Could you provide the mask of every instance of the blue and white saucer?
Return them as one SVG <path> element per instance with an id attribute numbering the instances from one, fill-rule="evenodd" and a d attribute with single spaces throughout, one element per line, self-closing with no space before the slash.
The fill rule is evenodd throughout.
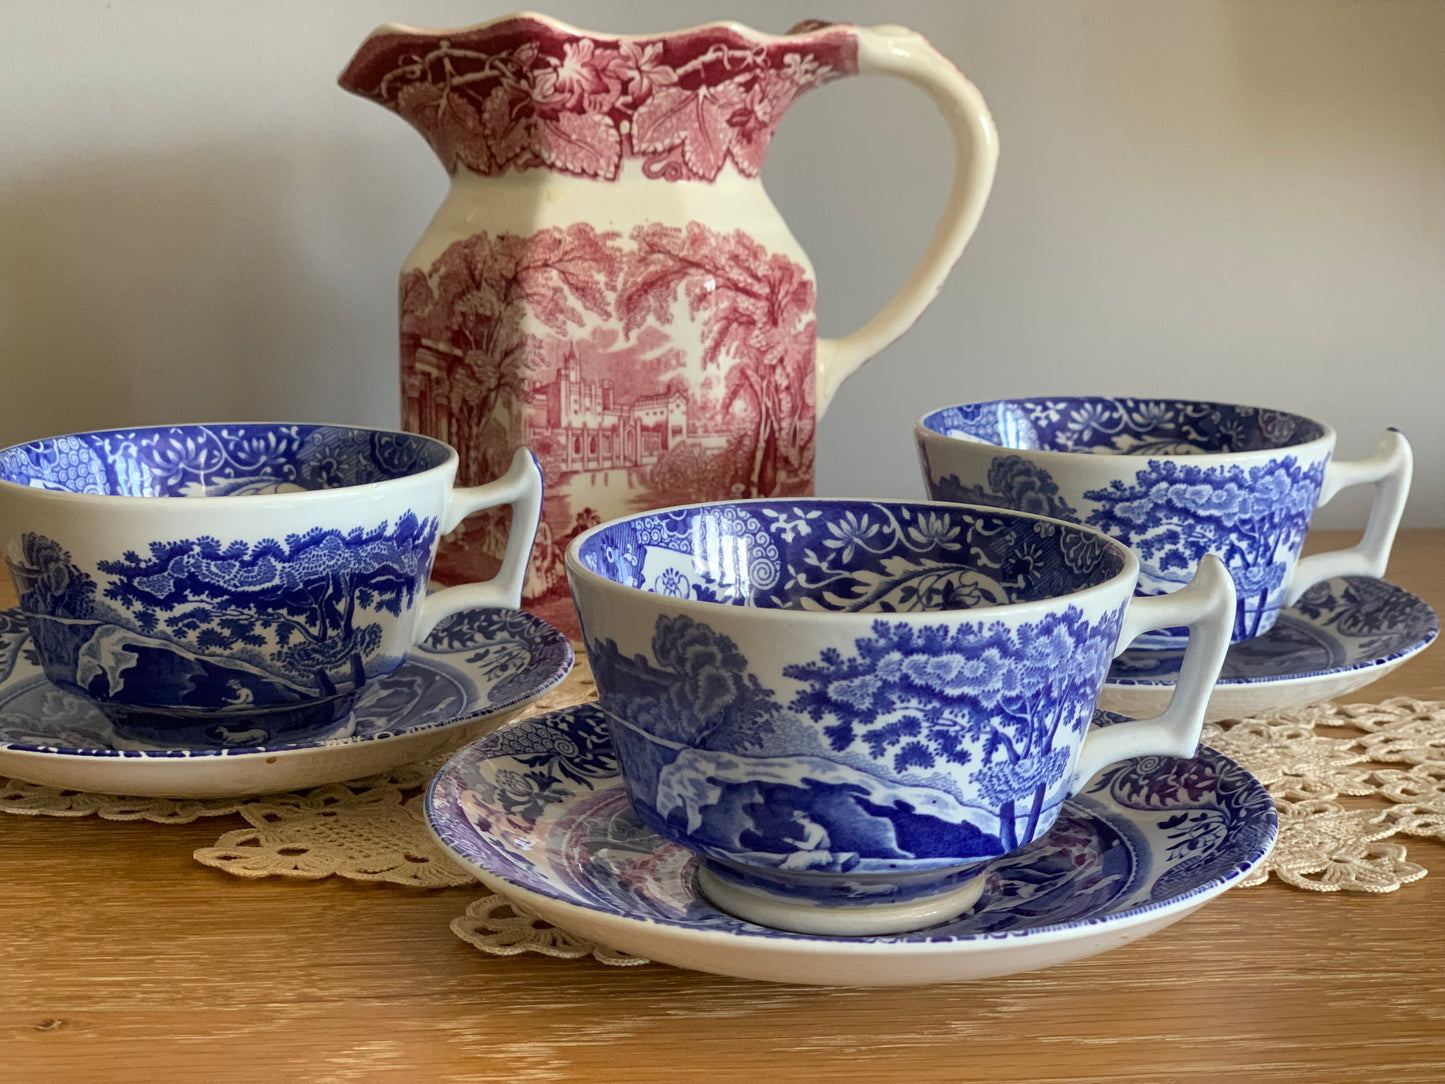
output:
<path id="1" fill-rule="evenodd" d="M 1278 829 L 1272 801 L 1261 784 L 1237 764 L 1207 748 L 1191 759 L 1143 758 L 1110 767 L 1065 805 L 1051 832 L 1027 847 L 992 864 L 980 902 L 964 917 L 911 934 L 843 939 L 787 933 L 751 924 L 720 911 L 697 894 L 695 857 L 645 828 L 633 812 L 620 777 L 604 717 L 596 705 L 582 705 L 510 723 L 457 753 L 435 778 L 427 794 L 427 819 L 440 842 L 486 884 L 562 928 L 614 947 L 672 965 L 746 978 L 832 985 L 910 985 L 978 979 L 1059 964 L 1131 942 L 1176 921 L 1243 878 L 1267 855 Z"/>
<path id="2" fill-rule="evenodd" d="M 1376 681 L 1431 644 L 1439 634 L 1439 620 L 1430 606 L 1412 593 L 1375 577 L 1351 576 L 1322 581 L 1282 612 L 1268 633 L 1231 646 L 1208 707 L 1208 720 L 1241 718 L 1269 710 L 1314 703 L 1338 697 Z M 1115 661 L 1099 701 L 1100 708 L 1137 718 L 1162 712 L 1177 679 L 1183 651 L 1129 649 Z"/>
<path id="3" fill-rule="evenodd" d="M 63 691 L 45 679 L 20 610 L 0 610 L 0 775 L 72 790 L 137 796 L 215 798 L 273 793 L 371 775 L 451 750 L 504 722 L 563 680 L 574 662 L 570 643 L 556 628 L 527 613 L 509 609 L 464 611 L 444 620 L 398 670 L 363 690 L 349 718 L 339 722 L 336 737 L 264 747 L 239 745 L 222 749 L 180 750 L 139 747 L 118 738 L 105 716 L 86 699 Z"/>

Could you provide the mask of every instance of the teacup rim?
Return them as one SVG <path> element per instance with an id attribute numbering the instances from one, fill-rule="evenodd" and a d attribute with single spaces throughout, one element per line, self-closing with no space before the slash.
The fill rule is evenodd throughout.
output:
<path id="1" fill-rule="evenodd" d="M 438 471 L 455 470 L 459 462 L 458 453 L 452 445 L 438 438 L 397 428 L 345 422 L 309 421 L 278 419 L 175 422 L 76 430 L 20 441 L 0 447 L 0 457 L 11 450 L 36 443 L 112 433 L 159 431 L 174 429 L 255 426 L 306 426 L 402 436 L 441 446 L 449 453 L 441 462 L 424 470 L 378 481 L 316 489 L 270 492 L 263 494 L 203 495 L 181 497 L 157 495 L 150 496 L 92 493 L 27 486 L 0 476 L 0 495 L 13 490 L 38 499 L 64 501 L 96 501 L 111 507 L 183 508 L 256 507 L 259 502 L 316 503 L 322 500 L 345 500 L 359 491 L 407 484 Z"/>
<path id="2" fill-rule="evenodd" d="M 1253 404 L 1183 396 L 1119 396 L 1096 394 L 1048 395 L 1004 396 L 931 407 L 916 418 L 913 427 L 916 439 L 995 448 L 1034 458 L 1076 462 L 1089 461 L 1109 462 L 1127 458 L 1198 464 L 1202 461 L 1225 463 L 1259 459 L 1320 446 L 1332 449 L 1337 441 L 1337 432 L 1330 424 L 1297 411 L 1263 407 Z M 1046 399 L 1164 401 L 1249 409 L 1257 411 L 1269 410 L 1295 417 L 1319 427 L 1322 434 L 1310 440 L 1282 445 L 1276 448 L 1229 452 L 1200 452 L 1184 454 L 1150 453 L 1146 456 L 1100 455 L 1088 450 L 1017 448 L 982 440 L 970 441 L 944 433 L 925 424 L 927 419 L 943 411 L 978 406 L 986 403 L 1017 402 Z"/>
<path id="3" fill-rule="evenodd" d="M 877 620 L 902 621 L 917 624 L 966 618 L 956 616 L 985 613 L 1025 617 L 1118 591 L 1123 583 L 1129 583 L 1125 598 L 1131 598 L 1139 575 L 1139 560 L 1133 550 L 1098 529 L 1039 514 L 985 505 L 900 497 L 794 497 L 780 496 L 703 501 L 642 510 L 608 520 L 577 535 L 567 544 L 563 561 L 570 586 L 575 576 L 607 588 L 663 600 L 668 606 L 688 613 L 714 615 L 727 611 L 745 612 L 752 618 L 770 621 L 790 620 L 805 614 L 804 620 L 868 625 Z M 959 609 L 904 611 L 866 610 L 848 611 L 748 606 L 705 600 L 668 596 L 620 582 L 589 569 L 580 561 L 580 549 L 594 535 L 628 520 L 705 508 L 773 504 L 781 502 L 804 504 L 830 503 L 907 506 L 956 512 L 961 509 L 978 514 L 1041 521 L 1094 536 L 1123 558 L 1121 570 L 1099 583 L 1044 598 Z"/>

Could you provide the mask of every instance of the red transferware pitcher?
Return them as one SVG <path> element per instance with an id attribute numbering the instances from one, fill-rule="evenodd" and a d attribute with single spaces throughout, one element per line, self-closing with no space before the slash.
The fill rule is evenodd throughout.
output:
<path id="1" fill-rule="evenodd" d="M 900 27 L 807 23 L 775 36 L 727 21 L 667 34 L 617 36 L 584 31 L 543 16 L 522 13 L 454 31 L 384 26 L 367 38 L 341 77 L 341 86 L 398 112 L 425 136 L 453 178 L 448 196 L 403 266 L 400 296 L 403 426 L 450 442 L 461 455 L 460 483 L 478 484 L 503 474 L 516 447 L 530 445 L 544 466 L 547 492 L 525 597 L 528 608 L 570 631 L 576 628 L 561 559 L 567 541 L 585 527 L 630 511 L 712 499 L 812 493 L 816 423 L 843 380 L 907 329 L 936 294 L 978 222 L 994 177 L 998 137 L 979 91 L 920 36 Z M 758 178 L 774 128 L 798 95 L 856 73 L 897 75 L 924 88 L 947 120 L 957 149 L 953 187 L 931 243 L 909 280 L 879 314 L 843 339 L 817 338 L 813 269 Z M 504 513 L 473 517 L 441 548 L 435 574 L 444 582 L 487 578 L 499 567 L 506 540 Z"/>

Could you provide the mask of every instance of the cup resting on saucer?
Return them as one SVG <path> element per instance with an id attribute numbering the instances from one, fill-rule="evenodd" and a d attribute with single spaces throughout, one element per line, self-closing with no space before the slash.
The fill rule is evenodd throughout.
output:
<path id="1" fill-rule="evenodd" d="M 935 410 L 918 419 L 914 428 L 927 491 L 933 499 L 999 506 L 1043 514 L 1095 527 L 1134 549 L 1141 560 L 1140 594 L 1168 593 L 1188 581 L 1206 552 L 1222 558 L 1235 582 L 1238 606 L 1231 639 L 1240 642 L 1268 633 L 1282 609 L 1293 605 L 1312 585 L 1338 575 L 1382 576 L 1408 494 L 1413 461 L 1409 444 L 1398 430 L 1387 430 L 1372 456 L 1352 462 L 1333 459 L 1336 432 L 1325 424 L 1285 411 L 1207 401 L 1092 397 L 1061 397 L 980 402 Z M 1362 541 L 1354 548 L 1299 556 L 1314 510 L 1347 486 L 1375 484 L 1376 496 Z M 1183 648 L 1182 629 L 1162 629 L 1142 637 L 1135 650 Z"/>
<path id="2" fill-rule="evenodd" d="M 92 699 L 125 739 L 178 748 L 227 748 L 309 740 L 338 730 L 364 687 L 391 673 L 443 618 L 467 609 L 517 607 L 542 500 L 541 470 L 527 449 L 518 451 L 506 476 L 479 487 L 454 487 L 458 453 L 440 441 L 412 434 L 359 427 L 249 422 L 86 432 L 0 449 L 0 548 L 16 585 L 19 604 L 47 677 L 62 689 Z M 493 580 L 426 592 L 438 540 L 472 512 L 503 504 L 514 506 L 505 559 Z"/>
<path id="3" fill-rule="evenodd" d="M 953 917 L 977 899 L 977 876 L 987 862 L 1026 845 L 1050 827 L 1066 799 L 1109 763 L 1144 754 L 1193 755 L 1209 693 L 1227 646 L 1235 599 L 1227 572 L 1210 557 L 1191 586 L 1168 597 L 1132 598 L 1139 565 L 1127 548 L 1088 528 L 1016 512 L 919 502 L 795 499 L 727 502 L 644 513 L 593 528 L 568 547 L 567 569 L 598 690 L 629 797 L 644 825 L 700 856 L 700 887 L 718 907 L 765 926 L 829 936 L 902 932 Z M 1177 625 L 1195 629 L 1177 694 L 1160 717 L 1092 731 L 1088 725 L 1111 658 L 1145 629 Z"/>

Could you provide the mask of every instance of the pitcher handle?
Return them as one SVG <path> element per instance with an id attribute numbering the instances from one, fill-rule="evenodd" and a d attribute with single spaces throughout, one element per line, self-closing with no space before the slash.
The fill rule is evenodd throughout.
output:
<path id="1" fill-rule="evenodd" d="M 543 496 L 543 476 L 537 460 L 528 448 L 518 448 L 507 474 L 489 483 L 473 487 L 457 487 L 450 492 L 440 533 L 449 533 L 467 516 L 484 509 L 506 504 L 512 507 L 512 519 L 501 568 L 491 580 L 448 587 L 431 593 L 424 602 L 413 633 L 414 643 L 421 644 L 443 618 L 467 609 L 519 608 L 527 574 L 529 558 L 539 523 Z"/>
<path id="2" fill-rule="evenodd" d="M 1401 432 L 1392 428 L 1386 431 L 1373 454 L 1365 459 L 1350 461 L 1331 460 L 1326 469 L 1317 507 L 1326 504 L 1343 488 L 1363 484 L 1375 484 L 1376 491 L 1363 536 L 1355 547 L 1318 553 L 1302 558 L 1297 564 L 1284 599 L 1284 606 L 1293 605 L 1310 587 L 1324 580 L 1347 575 L 1383 577 L 1406 502 L 1411 481 L 1413 459 L 1410 445 Z"/>
<path id="3" fill-rule="evenodd" d="M 1153 718 L 1123 722 L 1090 729 L 1078 757 L 1067 793 L 1076 794 L 1098 771 L 1118 761 L 1139 756 L 1194 757 L 1210 699 L 1231 640 L 1236 603 L 1233 580 L 1222 562 L 1210 553 L 1201 560 L 1192 580 L 1180 590 L 1162 595 L 1134 597 L 1130 600 L 1115 652 L 1121 654 L 1138 635 L 1149 630 L 1187 625 L 1190 632 L 1178 679 L 1164 713 Z"/>
<path id="4" fill-rule="evenodd" d="M 840 338 L 820 338 L 817 347 L 817 409 L 820 416 L 841 384 L 866 360 L 902 336 L 934 298 L 977 226 L 993 183 L 998 155 L 998 136 L 991 115 L 978 89 L 946 58 L 936 51 L 920 34 L 899 26 L 856 27 L 858 73 L 897 76 L 917 85 L 934 101 L 948 124 L 955 144 L 955 170 L 951 191 L 927 249 L 907 281 L 882 310 L 855 332 Z"/>

